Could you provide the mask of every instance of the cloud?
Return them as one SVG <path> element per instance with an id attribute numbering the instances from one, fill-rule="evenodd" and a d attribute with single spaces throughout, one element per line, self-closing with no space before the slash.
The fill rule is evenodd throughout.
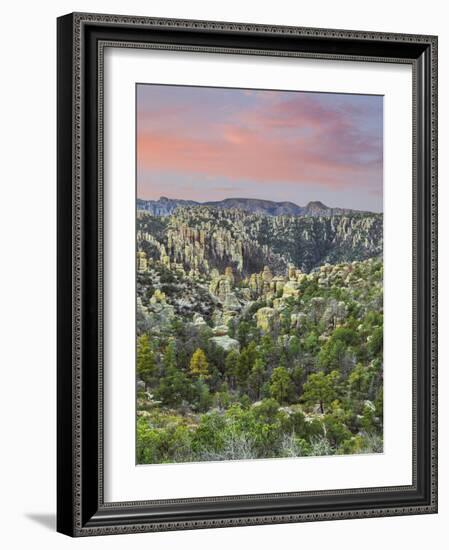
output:
<path id="1" fill-rule="evenodd" d="M 187 88 L 189 101 L 182 95 L 182 88 L 170 91 L 175 97 L 159 99 L 161 110 L 153 117 L 150 112 L 157 110 L 158 102 L 147 100 L 152 109 L 143 109 L 138 121 L 137 157 L 139 169 L 174 172 L 200 177 L 225 178 L 229 180 L 250 180 L 265 185 L 281 182 L 295 184 L 306 181 L 320 186 L 337 189 L 355 186 L 372 189 L 373 185 L 382 188 L 382 120 L 381 101 L 359 96 L 344 96 L 337 94 L 315 94 L 242 90 L 220 91 L 222 100 L 206 101 L 207 89 L 201 88 L 201 102 L 191 88 Z M 216 89 L 209 89 L 209 94 L 213 94 Z M 178 103 L 183 98 L 183 109 Z"/>

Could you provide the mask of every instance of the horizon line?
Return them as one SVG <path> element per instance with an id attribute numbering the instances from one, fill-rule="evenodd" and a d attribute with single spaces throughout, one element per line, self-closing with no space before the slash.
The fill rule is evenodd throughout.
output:
<path id="1" fill-rule="evenodd" d="M 383 214 L 383 209 L 379 211 L 373 210 L 367 210 L 347 207 L 345 206 L 329 206 L 320 200 L 310 200 L 303 206 L 289 200 L 284 200 L 278 201 L 270 199 L 265 199 L 253 197 L 232 196 L 219 200 L 210 200 L 200 201 L 192 199 L 186 199 L 177 197 L 175 198 L 168 197 L 165 195 L 160 195 L 158 199 L 153 198 L 151 199 L 143 198 L 136 196 L 136 200 L 147 202 L 152 201 L 157 202 L 163 199 L 171 201 L 182 201 L 194 203 L 200 205 L 214 204 L 232 200 L 250 200 L 264 202 L 268 202 L 280 205 L 283 204 L 290 204 L 299 208 L 305 208 L 312 204 L 320 203 L 325 208 L 333 210 L 338 209 L 345 210 L 349 210 L 357 212 Z"/>

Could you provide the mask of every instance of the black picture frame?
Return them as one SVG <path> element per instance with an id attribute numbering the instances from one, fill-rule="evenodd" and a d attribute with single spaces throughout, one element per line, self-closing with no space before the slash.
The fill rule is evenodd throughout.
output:
<path id="1" fill-rule="evenodd" d="M 437 37 L 432 36 L 322 29 L 95 14 L 75 13 L 60 17 L 57 22 L 58 40 L 57 74 L 58 88 L 58 161 L 57 168 L 58 190 L 58 288 L 58 400 L 57 531 L 73 536 L 80 536 L 277 523 L 429 513 L 437 513 Z M 103 458 L 102 268 L 103 229 L 102 224 L 102 48 L 108 42 L 126 47 L 136 43 L 143 47 L 151 44 L 169 49 L 216 51 L 223 50 L 228 55 L 247 53 L 254 55 L 291 55 L 315 58 L 404 63 L 412 64 L 413 78 L 413 291 L 413 482 L 411 486 L 256 495 L 153 501 L 115 503 L 104 503 L 102 470 Z"/>

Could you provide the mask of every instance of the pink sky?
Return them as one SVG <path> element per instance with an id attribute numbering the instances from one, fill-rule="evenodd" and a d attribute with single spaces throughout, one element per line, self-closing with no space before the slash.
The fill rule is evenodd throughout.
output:
<path id="1" fill-rule="evenodd" d="M 162 196 L 203 201 L 239 196 L 275 200 L 289 200 L 303 205 L 310 200 L 321 200 L 329 205 L 380 211 L 382 207 L 382 130 L 383 106 L 382 97 L 357 95 L 152 85 L 137 85 L 137 184 L 139 197 L 156 199 Z"/>

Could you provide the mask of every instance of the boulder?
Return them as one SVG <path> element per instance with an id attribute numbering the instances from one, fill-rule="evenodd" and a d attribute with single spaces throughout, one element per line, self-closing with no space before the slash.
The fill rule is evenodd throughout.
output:
<path id="1" fill-rule="evenodd" d="M 232 338 L 227 335 L 221 336 L 215 336 L 210 339 L 210 341 L 227 352 L 232 350 L 239 351 L 241 346 L 237 340 Z"/>
<path id="2" fill-rule="evenodd" d="M 197 327 L 201 327 L 205 325 L 206 325 L 206 323 L 204 319 L 200 314 L 196 313 L 195 313 L 193 317 L 193 324 Z"/>

